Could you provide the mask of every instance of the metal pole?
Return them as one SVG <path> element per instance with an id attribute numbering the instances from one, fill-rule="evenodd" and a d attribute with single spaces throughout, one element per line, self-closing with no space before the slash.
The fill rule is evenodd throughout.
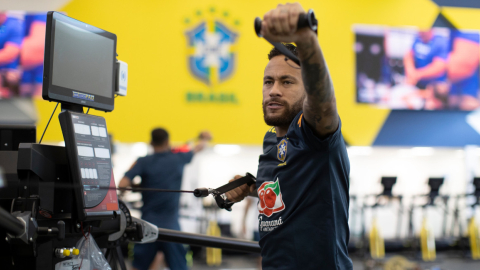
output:
<path id="1" fill-rule="evenodd" d="M 25 230 L 25 227 L 23 223 L 4 209 L 0 207 L 0 226 L 4 229 L 9 233 L 16 236 L 19 236 L 23 234 Z"/>
<path id="2" fill-rule="evenodd" d="M 157 241 L 174 242 L 191 245 L 210 247 L 217 248 L 246 252 L 251 253 L 260 253 L 260 247 L 258 242 L 242 240 L 230 238 L 223 237 L 205 236 L 207 235 L 189 233 L 166 229 L 158 228 L 158 236 Z"/>

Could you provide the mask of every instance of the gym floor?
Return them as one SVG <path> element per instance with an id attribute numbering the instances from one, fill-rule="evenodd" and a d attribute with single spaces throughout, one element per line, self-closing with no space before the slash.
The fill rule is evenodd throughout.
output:
<path id="1" fill-rule="evenodd" d="M 404 268 L 396 264 L 393 268 L 385 268 L 384 263 L 378 263 L 374 266 L 370 265 L 370 267 L 365 266 L 363 261 L 357 259 L 353 259 L 353 270 L 378 270 L 382 269 L 389 270 L 418 270 L 422 269 L 427 270 L 476 270 L 480 269 L 480 261 L 474 261 L 469 259 L 453 258 L 446 258 L 440 254 L 435 262 L 412 262 L 420 268 Z M 194 270 L 255 270 L 259 269 L 257 266 L 257 260 L 252 256 L 222 256 L 222 264 L 219 266 L 207 266 L 204 260 L 193 260 L 193 266 L 189 269 Z M 127 262 L 127 270 L 132 270 L 130 262 Z M 151 269 L 154 270 L 160 270 L 158 269 Z"/>

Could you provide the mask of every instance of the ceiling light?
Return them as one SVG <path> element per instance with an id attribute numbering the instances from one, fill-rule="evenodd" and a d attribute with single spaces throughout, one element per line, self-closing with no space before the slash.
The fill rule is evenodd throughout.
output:
<path id="1" fill-rule="evenodd" d="M 411 150 L 413 155 L 418 156 L 430 156 L 434 154 L 435 150 L 431 147 L 413 147 Z"/>
<path id="2" fill-rule="evenodd" d="M 218 144 L 213 147 L 213 151 L 217 154 L 224 156 L 232 156 L 240 153 L 241 151 L 241 147 L 238 145 L 220 144 Z"/>
<path id="3" fill-rule="evenodd" d="M 372 154 L 373 150 L 373 148 L 369 146 L 352 146 L 347 148 L 347 153 L 348 151 L 349 156 L 367 156 Z"/>

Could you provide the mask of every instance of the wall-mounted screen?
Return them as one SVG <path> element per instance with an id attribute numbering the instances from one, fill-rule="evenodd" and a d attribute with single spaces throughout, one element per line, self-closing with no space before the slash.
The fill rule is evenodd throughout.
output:
<path id="1" fill-rule="evenodd" d="M 37 97 L 41 97 L 42 91 L 44 51 L 45 43 L 46 13 L 34 13 L 18 11 L 0 11 L 0 99 L 6 99 L 20 97 L 24 98 Z"/>
<path id="2" fill-rule="evenodd" d="M 479 84 L 480 36 L 479 31 L 457 30 L 446 28 L 434 28 L 423 30 L 411 27 L 389 27 L 370 25 L 355 25 L 354 29 L 355 37 L 354 49 L 356 58 L 356 94 L 357 102 L 372 104 L 389 109 L 410 110 L 465 110 L 470 111 L 480 108 Z"/>

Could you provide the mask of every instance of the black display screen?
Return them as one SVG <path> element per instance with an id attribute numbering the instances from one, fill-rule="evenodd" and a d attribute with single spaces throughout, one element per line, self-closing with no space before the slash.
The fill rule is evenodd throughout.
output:
<path id="1" fill-rule="evenodd" d="M 114 41 L 81 28 L 55 19 L 55 29 L 53 63 L 52 84 L 63 87 L 78 90 L 81 92 L 107 97 L 111 97 L 112 93 L 112 64 L 114 60 Z"/>
<path id="2" fill-rule="evenodd" d="M 81 114 L 77 114 L 71 113 L 74 130 L 74 134 L 76 150 L 78 162 L 78 172 L 80 176 L 83 187 L 85 208 L 95 207 L 103 201 L 109 189 L 99 189 L 101 187 L 105 188 L 109 186 L 111 179 L 112 165 L 111 167 L 110 144 L 106 127 L 106 123 L 104 118 Z"/>
<path id="3" fill-rule="evenodd" d="M 115 71 L 116 53 L 116 35 L 76 20 L 57 12 L 48 12 L 47 17 L 47 23 L 45 51 L 43 98 L 49 100 L 77 104 L 105 111 L 113 111 L 114 103 Z"/>

